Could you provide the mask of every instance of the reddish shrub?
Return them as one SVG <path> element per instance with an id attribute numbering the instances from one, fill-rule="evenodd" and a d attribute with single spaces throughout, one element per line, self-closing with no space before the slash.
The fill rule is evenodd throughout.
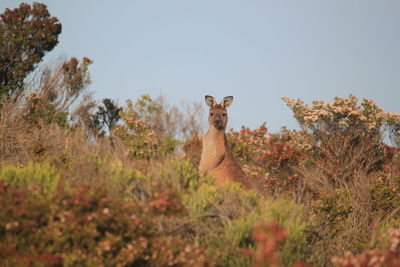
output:
<path id="1" fill-rule="evenodd" d="M 256 249 L 247 249 L 243 252 L 249 256 L 253 258 L 253 267 L 267 267 L 265 266 L 277 267 L 282 266 L 281 263 L 279 248 L 280 243 L 287 237 L 287 233 L 277 222 L 273 221 L 268 223 L 256 225 L 253 229 L 251 237 L 256 245 Z M 291 266 L 294 267 L 310 267 L 311 265 L 303 263 L 296 263 Z"/>
<path id="2" fill-rule="evenodd" d="M 138 265 L 165 266 L 169 265 L 182 266 L 208 266 L 213 264 L 206 259 L 206 251 L 198 245 L 184 241 L 178 237 L 168 236 L 157 233 L 157 227 L 160 216 L 171 214 L 178 214 L 183 212 L 183 207 L 172 190 L 156 193 L 150 198 L 147 205 L 132 201 L 128 202 L 121 199 L 109 197 L 104 190 L 94 187 L 90 188 L 80 186 L 73 190 L 60 188 L 52 197 L 47 199 L 34 192 L 7 187 L 4 183 L 0 182 L 0 204 L 3 208 L 0 213 L 0 265 L 43 265 L 50 266 L 73 265 L 95 266 Z"/>
<path id="3" fill-rule="evenodd" d="M 244 253 L 252 257 L 254 261 L 253 267 L 272 266 L 280 266 L 279 242 L 285 239 L 286 235 L 286 231 L 282 228 L 274 221 L 266 224 L 261 224 L 254 227 L 253 231 L 251 236 L 256 244 L 256 249 L 246 249 Z"/>
<path id="4" fill-rule="evenodd" d="M 301 149 L 297 146 L 303 133 L 296 131 L 283 128 L 280 133 L 274 134 L 267 134 L 267 129 L 264 124 L 253 130 L 244 127 L 239 131 L 236 132 L 231 129 L 228 135 L 228 139 L 235 157 L 243 164 L 245 170 L 249 176 L 252 176 L 259 181 L 260 176 L 265 178 L 261 186 L 270 193 L 283 192 L 293 192 L 296 187 L 302 182 L 300 178 L 293 169 L 303 157 Z"/>

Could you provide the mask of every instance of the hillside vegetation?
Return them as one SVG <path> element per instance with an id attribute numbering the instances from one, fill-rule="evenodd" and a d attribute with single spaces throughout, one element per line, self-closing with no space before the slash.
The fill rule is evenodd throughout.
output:
<path id="1" fill-rule="evenodd" d="M 3 11 L 0 22 L 0 129 L 0 261 L 0 266 L 344 266 L 400 266 L 400 115 L 384 111 L 369 99 L 358 100 L 356 96 L 338 97 L 329 102 L 316 101 L 309 105 L 300 100 L 283 98 L 301 127 L 300 131 L 283 128 L 277 133 L 270 133 L 264 124 L 255 129 L 230 130 L 227 134 L 229 145 L 254 187 L 247 191 L 239 184 L 228 182 L 221 187 L 216 187 L 214 177 L 200 174 L 197 169 L 201 152 L 201 137 L 205 127 L 200 103 L 180 107 L 169 105 L 164 98 L 144 95 L 120 106 L 110 98 L 96 104 L 88 91 L 90 59 L 62 59 L 56 64 L 39 64 L 46 53 L 52 50 L 58 42 L 61 26 L 57 19 L 50 15 L 45 5 L 36 3 L 32 5 L 22 4 L 16 9 Z M 390 145 L 383 142 L 386 135 L 391 141 Z"/>

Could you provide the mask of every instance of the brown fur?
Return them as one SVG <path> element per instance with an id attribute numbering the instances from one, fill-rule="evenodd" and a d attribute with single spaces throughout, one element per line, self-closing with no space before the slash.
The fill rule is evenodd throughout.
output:
<path id="1" fill-rule="evenodd" d="M 215 176 L 217 186 L 221 186 L 225 181 L 229 180 L 243 184 L 247 188 L 251 188 L 249 181 L 244 172 L 234 157 L 227 142 L 225 131 L 228 118 L 226 109 L 232 101 L 233 97 L 225 97 L 221 104 L 216 104 L 214 98 L 206 95 L 206 102 L 210 107 L 209 115 L 208 119 L 209 123 L 209 130 L 204 136 L 202 140 L 203 147 L 199 167 L 199 171 L 205 173 L 209 173 Z"/>

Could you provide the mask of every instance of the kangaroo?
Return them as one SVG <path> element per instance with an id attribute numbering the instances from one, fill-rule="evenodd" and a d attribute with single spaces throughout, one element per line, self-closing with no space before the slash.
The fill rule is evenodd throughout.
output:
<path id="1" fill-rule="evenodd" d="M 209 129 L 202 139 L 202 152 L 199 167 L 199 171 L 203 173 L 209 173 L 215 176 L 217 186 L 221 186 L 225 181 L 229 180 L 241 183 L 247 188 L 251 188 L 249 181 L 244 172 L 235 159 L 227 142 L 225 131 L 227 123 L 228 117 L 226 109 L 233 103 L 233 96 L 226 96 L 221 103 L 217 104 L 213 96 L 205 95 L 205 103 L 210 107 L 208 119 L 209 123 Z"/>

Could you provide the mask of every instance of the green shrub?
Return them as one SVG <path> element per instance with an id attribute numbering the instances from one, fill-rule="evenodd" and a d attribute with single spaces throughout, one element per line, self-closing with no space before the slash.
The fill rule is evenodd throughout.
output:
<path id="1" fill-rule="evenodd" d="M 190 190 L 197 188 L 203 184 L 211 184 L 211 178 L 200 175 L 197 169 L 190 161 L 186 160 L 170 160 L 166 162 L 160 162 L 158 177 L 165 183 L 173 183 L 176 188 L 183 191 Z"/>
<path id="2" fill-rule="evenodd" d="M 398 192 L 398 184 L 400 179 L 396 177 L 393 182 L 394 184 L 385 183 L 379 179 L 372 184 L 371 189 L 372 206 L 373 210 L 378 211 L 385 214 L 392 211 L 400 205 L 400 196 Z"/>
<path id="3" fill-rule="evenodd" d="M 325 222 L 333 227 L 339 224 L 354 210 L 352 205 L 353 201 L 351 191 L 343 188 L 344 189 L 337 189 L 331 194 L 325 197 L 322 197 L 321 200 L 317 201 L 314 206 L 314 209 L 320 220 Z"/>
<path id="4" fill-rule="evenodd" d="M 14 187 L 24 188 L 25 187 L 36 187 L 40 189 L 45 195 L 48 195 L 55 191 L 58 184 L 60 180 L 60 174 L 48 163 L 34 163 L 30 162 L 25 166 L 21 168 L 11 165 L 7 165 L 3 166 L 0 170 L 0 180 L 2 180 L 7 184 Z"/>
<path id="5" fill-rule="evenodd" d="M 191 216 L 200 216 L 206 213 L 211 212 L 213 205 L 218 199 L 220 195 L 217 191 L 217 187 L 214 185 L 205 184 L 199 186 L 197 190 L 192 192 L 188 194 L 183 194 L 183 202 L 190 212 Z"/>
<path id="6" fill-rule="evenodd" d="M 218 266 L 247 266 L 251 265 L 251 260 L 243 254 L 243 249 L 252 246 L 249 236 L 254 222 L 259 218 L 260 212 L 260 203 L 264 199 L 252 191 L 243 190 L 239 184 L 231 182 L 225 183 L 223 187 L 219 188 L 215 186 L 213 177 L 205 176 L 201 176 L 198 184 L 194 183 L 182 196 L 183 202 L 187 210 L 190 224 L 185 230 L 190 233 L 194 240 L 198 240 L 201 245 L 205 247 L 214 254 L 219 255 Z"/>
<path id="7" fill-rule="evenodd" d="M 122 161 L 117 161 L 109 164 L 109 175 L 107 181 L 108 191 L 113 193 L 114 195 L 119 196 L 126 197 L 130 195 L 133 191 L 135 187 L 138 183 L 138 171 L 128 167 L 123 166 Z"/>
<path id="8" fill-rule="evenodd" d="M 361 225 L 361 220 L 355 220 L 354 206 L 355 202 L 352 192 L 348 189 L 335 189 L 331 194 L 322 197 L 313 204 L 313 214 L 311 218 L 312 229 L 315 234 L 310 241 L 313 248 L 310 260 L 319 265 L 331 265 L 330 261 L 333 256 L 340 254 L 349 249 L 355 250 L 366 245 L 366 240 L 359 239 L 365 236 L 365 225 Z"/>
<path id="9" fill-rule="evenodd" d="M 287 229 L 288 237 L 280 246 L 282 264 L 287 265 L 306 259 L 309 254 L 305 231 L 306 226 L 305 221 L 303 207 L 291 201 L 280 199 L 274 201 L 266 199 L 255 191 L 242 189 L 239 184 L 231 182 L 227 182 L 220 188 L 215 187 L 215 185 L 205 184 L 201 185 L 195 190 L 183 195 L 183 202 L 188 211 L 190 218 L 202 218 L 195 221 L 195 225 L 191 225 L 190 231 L 201 244 L 210 250 L 219 253 L 219 266 L 249 266 L 253 261 L 242 252 L 247 249 L 254 248 L 255 244 L 251 239 L 251 234 L 254 224 L 274 220 L 278 222 L 282 227 Z"/>
<path id="10" fill-rule="evenodd" d="M 287 236 L 280 246 L 281 262 L 286 266 L 290 265 L 296 262 L 305 261 L 308 256 L 309 250 L 310 249 L 307 243 L 306 226 L 307 228 L 303 206 L 300 204 L 296 204 L 293 200 L 277 199 L 267 204 L 265 210 L 264 221 L 275 221 L 287 232 Z"/>

